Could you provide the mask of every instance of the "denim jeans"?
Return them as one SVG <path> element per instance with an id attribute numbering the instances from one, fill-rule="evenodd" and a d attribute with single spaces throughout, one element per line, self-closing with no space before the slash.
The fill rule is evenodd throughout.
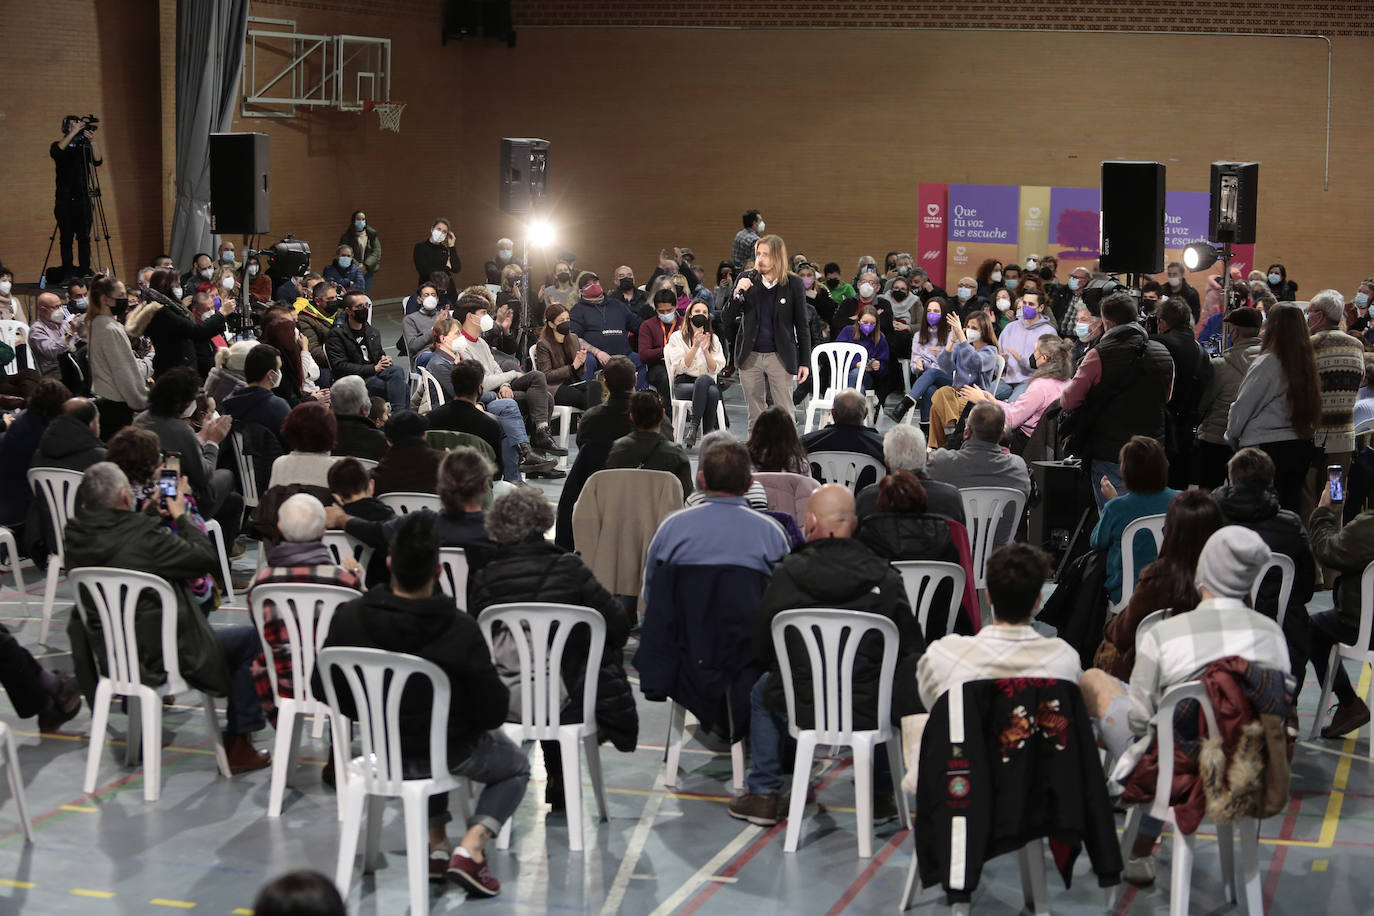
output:
<path id="1" fill-rule="evenodd" d="M 498 729 L 481 733 L 469 754 L 459 761 L 449 760 L 449 769 L 453 774 L 483 784 L 468 826 L 481 825 L 494 835 L 500 832 L 502 824 L 514 814 L 523 798 L 530 773 L 530 764 L 522 748 Z M 440 793 L 429 797 L 428 805 L 430 826 L 442 826 L 452 819 L 448 811 L 449 793 Z"/>
<path id="2" fill-rule="evenodd" d="M 227 701 L 225 732 L 246 735 L 266 728 L 266 720 L 257 693 L 252 674 L 252 663 L 262 651 L 256 627 L 245 625 L 215 628 L 214 632 L 230 673 L 230 685 Z"/>
<path id="3" fill-rule="evenodd" d="M 716 383 L 709 375 L 703 374 L 694 379 L 690 376 L 678 375 L 674 384 L 674 396 L 681 400 L 692 399 L 692 415 L 700 422 L 703 434 L 717 430 L 718 425 L 717 408 L 722 397 Z"/>
<path id="4" fill-rule="evenodd" d="M 517 444 L 529 442 L 523 417 L 517 404 L 513 399 L 497 397 L 495 392 L 484 392 L 479 399 L 489 416 L 497 420 L 502 429 L 502 460 L 504 468 L 504 480 L 518 482 L 522 479 L 519 469 L 519 455 Z"/>
<path id="5" fill-rule="evenodd" d="M 1119 494 L 1125 492 L 1125 487 L 1122 479 L 1120 463 L 1097 459 L 1093 459 L 1090 465 L 1090 484 L 1099 514 L 1107 500 L 1101 491 L 1100 482 L 1104 475 L 1108 478 Z"/>
<path id="6" fill-rule="evenodd" d="M 647 375 L 647 369 L 641 362 L 637 353 L 631 351 L 627 356 L 636 368 L 637 372 L 636 390 L 644 390 L 648 388 Z M 596 372 L 600 370 L 601 366 L 596 357 L 589 350 L 584 366 L 584 379 L 589 381 L 594 379 Z"/>
<path id="7" fill-rule="evenodd" d="M 1029 387 L 1031 379 L 1025 379 L 1011 386 L 1010 391 L 1006 399 L 1009 403 L 1017 400 Z"/>
<path id="8" fill-rule="evenodd" d="M 408 374 L 400 367 L 394 364 L 366 379 L 366 387 L 369 395 L 385 397 L 393 411 L 405 410 L 409 405 Z"/>
<path id="9" fill-rule="evenodd" d="M 950 374 L 936 367 L 931 367 L 926 369 L 913 381 L 909 396 L 914 401 L 921 406 L 921 417 L 923 422 L 929 422 L 931 402 L 927 396 L 939 388 L 953 384 L 953 379 Z"/>

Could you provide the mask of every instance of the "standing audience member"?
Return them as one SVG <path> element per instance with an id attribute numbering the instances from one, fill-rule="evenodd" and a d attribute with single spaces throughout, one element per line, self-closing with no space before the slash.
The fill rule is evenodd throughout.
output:
<path id="1" fill-rule="evenodd" d="M 1194 431 L 1197 424 L 1199 400 L 1210 379 L 1211 363 L 1192 333 L 1192 321 L 1183 302 L 1177 299 L 1170 299 L 1161 304 L 1157 313 L 1158 333 L 1149 337 L 1167 349 L 1174 364 L 1174 384 L 1166 408 L 1166 450 L 1170 463 L 1170 484 L 1177 489 L 1186 489 L 1192 475 Z"/>
<path id="2" fill-rule="evenodd" d="M 811 344 L 805 292 L 801 279 L 787 271 L 787 256 L 785 242 L 778 235 L 768 235 L 757 240 L 754 251 L 755 277 L 743 276 L 737 281 L 735 292 L 722 311 L 726 328 L 739 326 L 734 342 L 733 363 L 738 367 L 740 383 L 745 393 L 750 428 L 765 408 L 767 395 L 777 405 L 790 404 L 794 385 L 805 382 L 809 374 Z"/>
<path id="3" fill-rule="evenodd" d="M 382 249 L 377 229 L 368 223 L 365 211 L 356 209 L 350 217 L 350 224 L 340 236 L 338 245 L 349 247 L 354 258 L 363 275 L 361 287 L 364 292 L 370 292 L 376 274 L 379 270 L 382 253 Z"/>
<path id="4" fill-rule="evenodd" d="M 87 352 L 91 377 L 92 394 L 96 397 L 104 432 L 107 437 L 132 422 L 134 413 L 147 407 L 149 379 L 135 358 L 129 336 L 122 322 L 130 307 L 124 283 L 112 277 L 101 277 L 92 283 L 91 304 L 86 317 L 88 332 Z"/>
<path id="5" fill-rule="evenodd" d="M 664 417 L 663 407 L 655 391 L 634 392 L 630 400 L 630 417 L 635 430 L 613 443 L 605 464 L 605 469 L 630 468 L 663 471 L 674 474 L 682 485 L 684 497 L 692 492 L 693 478 L 690 460 L 682 446 L 665 438 L 660 432 Z"/>
<path id="6" fill-rule="evenodd" d="M 1263 315 L 1258 309 L 1243 307 L 1228 312 L 1223 323 L 1223 334 L 1229 337 L 1230 345 L 1223 355 L 1211 357 L 1212 370 L 1210 379 L 1200 398 L 1198 410 L 1200 418 L 1194 445 L 1194 478 L 1202 488 L 1211 489 L 1221 485 L 1225 480 L 1227 463 L 1234 451 L 1225 439 L 1229 412 L 1242 382 L 1259 352 L 1259 338 Z"/>
<path id="7" fill-rule="evenodd" d="M 196 342 L 222 336 L 225 331 L 225 317 L 236 313 L 237 303 L 232 297 L 224 299 L 219 311 L 197 323 L 178 297 L 174 297 L 175 270 L 156 269 L 150 279 L 150 292 L 156 296 L 128 317 L 128 329 L 131 337 L 147 336 L 154 347 L 153 375 L 158 378 L 167 370 L 178 366 L 197 367 Z M 211 289 L 207 279 L 204 288 Z"/>
<path id="8" fill-rule="evenodd" d="M 734 238 L 731 251 L 733 264 L 736 269 L 742 269 L 746 263 L 754 258 L 756 246 L 765 227 L 765 223 L 758 210 L 752 209 L 745 212 L 742 217 L 743 228 L 737 232 Z"/>
<path id="9" fill-rule="evenodd" d="M 1321 396 L 1321 418 L 1314 437 L 1315 453 L 1307 475 L 1302 509 L 1308 515 L 1317 502 L 1319 490 L 1327 486 L 1327 467 L 1340 466 L 1342 475 L 1348 470 L 1355 450 L 1353 413 L 1365 372 L 1363 341 L 1341 330 L 1345 309 L 1344 297 L 1335 289 L 1325 289 L 1315 294 L 1306 306 L 1306 313 Z"/>
<path id="10" fill-rule="evenodd" d="M 415 244 L 413 251 L 413 263 L 417 273 L 417 285 L 431 279 L 433 274 L 441 272 L 450 277 L 461 272 L 461 261 L 454 247 L 455 237 L 448 220 L 442 217 L 433 222 L 427 238 Z"/>
<path id="11" fill-rule="evenodd" d="M 1268 285 L 1268 290 L 1278 302 L 1295 302 L 1298 289 L 1298 285 L 1287 278 L 1286 269 L 1281 263 L 1275 263 L 1270 265 L 1264 278 Z"/>
<path id="12" fill-rule="evenodd" d="M 1105 504 L 1090 537 L 1090 544 L 1094 549 L 1108 551 L 1105 588 L 1112 602 L 1119 602 L 1123 591 L 1122 538 L 1126 528 L 1132 521 L 1146 516 L 1166 514 L 1169 505 L 1179 491 L 1167 487 L 1168 461 L 1161 442 L 1146 436 L 1134 436 L 1120 449 L 1119 466 L 1125 492 L 1119 495 L 1114 485 L 1105 475 L 1097 481 Z M 1148 532 L 1138 532 L 1133 547 L 1134 568 L 1137 579 L 1144 567 L 1155 559 L 1156 551 L 1153 539 Z"/>

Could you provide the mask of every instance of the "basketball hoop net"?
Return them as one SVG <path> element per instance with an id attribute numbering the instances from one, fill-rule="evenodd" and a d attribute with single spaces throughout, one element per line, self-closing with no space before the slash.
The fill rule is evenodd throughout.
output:
<path id="1" fill-rule="evenodd" d="M 402 114 L 406 106 L 405 102 L 386 101 L 364 102 L 364 109 L 375 110 L 379 117 L 380 129 L 398 133 Z"/>

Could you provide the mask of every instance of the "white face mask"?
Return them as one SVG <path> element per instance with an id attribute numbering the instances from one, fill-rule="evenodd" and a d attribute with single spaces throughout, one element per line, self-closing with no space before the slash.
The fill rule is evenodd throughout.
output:
<path id="1" fill-rule="evenodd" d="M 250 264 L 247 269 L 248 274 L 251 276 L 256 276 L 259 271 L 259 266 L 256 264 Z"/>
<path id="2" fill-rule="evenodd" d="M 996 300 L 996 308 L 1000 311 L 1009 311 L 1011 307 L 1011 300 L 1007 298 L 1000 298 Z"/>
<path id="3" fill-rule="evenodd" d="M 269 387 L 273 389 L 280 386 L 282 382 L 283 376 L 282 372 L 279 370 L 274 370 L 269 376 Z"/>
<path id="4" fill-rule="evenodd" d="M 1001 282 L 1003 274 L 999 271 L 995 271 L 991 273 L 990 278 L 991 282 Z"/>
<path id="5" fill-rule="evenodd" d="M 435 228 L 431 231 L 430 238 L 431 242 L 436 245 L 444 243 L 447 235 L 443 230 Z"/>
<path id="6" fill-rule="evenodd" d="M 490 330 L 494 327 L 494 321 L 489 314 L 484 313 L 480 317 L 479 322 L 480 330 L 484 333 Z"/>
<path id="7" fill-rule="evenodd" d="M 1177 277 L 1169 277 L 1168 280 L 1169 285 L 1175 288 L 1180 287 L 1182 282 L 1182 277 L 1181 276 Z"/>
<path id="8" fill-rule="evenodd" d="M 1035 270 L 1038 265 L 1038 261 L 1034 259 L 1028 259 L 1025 266 L 1027 270 Z"/>
<path id="9" fill-rule="evenodd" d="M 199 271 L 199 274 L 203 279 L 208 280 L 212 277 L 213 273 L 213 268 L 208 267 Z"/>
<path id="10" fill-rule="evenodd" d="M 426 296 L 422 301 L 421 306 L 422 310 L 428 313 L 434 312 L 437 308 L 438 301 L 436 296 Z"/>
<path id="11" fill-rule="evenodd" d="M 859 290 L 860 297 L 864 299 L 869 299 L 873 296 L 875 291 L 874 287 L 871 283 L 865 282 L 860 284 L 858 292 Z"/>
<path id="12" fill-rule="evenodd" d="M 502 248 L 504 249 L 498 249 L 498 257 L 502 260 L 509 260 L 512 255 L 512 249 Z"/>
<path id="13" fill-rule="evenodd" d="M 0 295 L 9 295 L 12 288 L 12 282 L 9 280 L 0 281 Z"/>
<path id="14" fill-rule="evenodd" d="M 233 290 L 235 282 L 233 276 L 225 276 L 220 283 L 225 290 Z"/>
<path id="15" fill-rule="evenodd" d="M 197 406 L 195 401 L 191 401 L 188 405 L 181 413 L 180 417 L 184 419 L 189 418 L 193 415 Z"/>
<path id="16" fill-rule="evenodd" d="M 766 224 L 761 218 L 758 223 L 757 232 L 761 234 L 766 230 Z"/>
<path id="17" fill-rule="evenodd" d="M 172 294 L 173 298 L 179 301 L 183 298 L 183 289 L 179 286 L 172 288 Z"/>

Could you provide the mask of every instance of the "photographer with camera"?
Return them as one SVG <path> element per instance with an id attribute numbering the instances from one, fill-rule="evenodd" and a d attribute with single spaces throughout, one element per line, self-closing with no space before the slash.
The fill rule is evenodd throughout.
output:
<path id="1" fill-rule="evenodd" d="M 93 115 L 80 116 L 68 115 L 62 121 L 63 138 L 50 144 L 50 155 L 56 165 L 56 187 L 54 213 L 61 238 L 62 273 L 66 276 L 91 275 L 91 235 L 93 219 L 93 203 L 90 191 L 89 167 L 102 165 L 102 160 L 96 154 L 92 139 L 99 120 Z M 73 263 L 73 237 L 76 241 L 79 269 Z"/>

